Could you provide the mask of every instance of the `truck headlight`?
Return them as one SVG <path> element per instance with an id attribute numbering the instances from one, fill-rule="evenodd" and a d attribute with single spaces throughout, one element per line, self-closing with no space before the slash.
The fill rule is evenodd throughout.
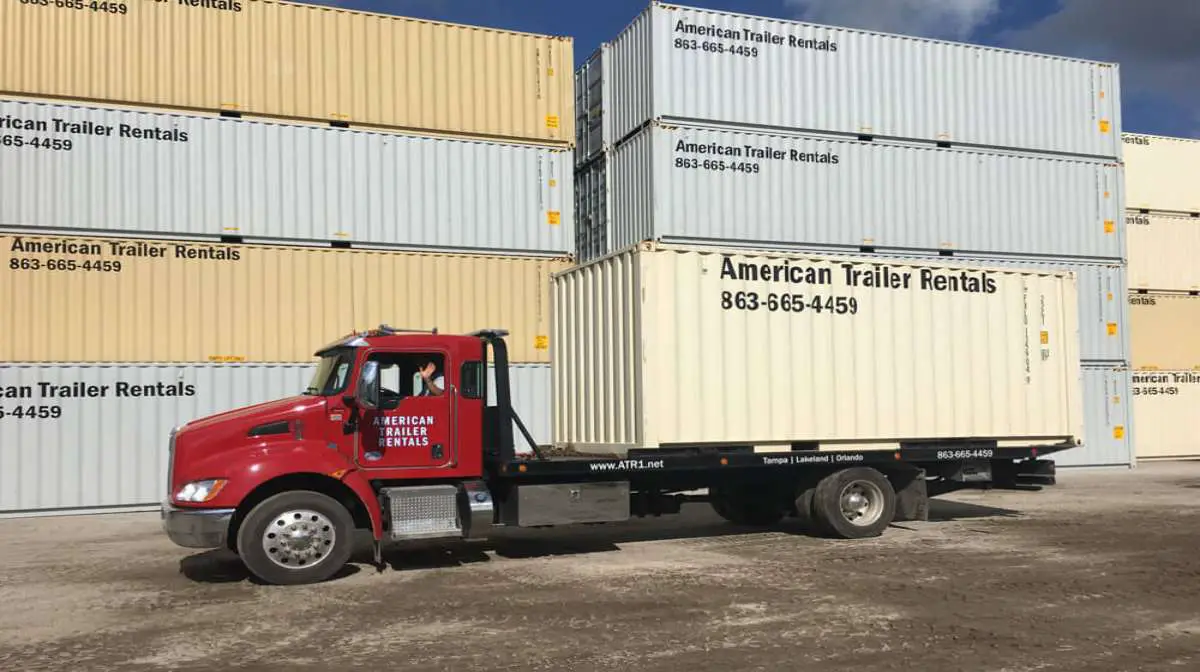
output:
<path id="1" fill-rule="evenodd" d="M 206 502 L 217 496 L 217 495 L 227 483 L 227 479 L 210 479 L 187 483 L 176 493 L 175 498 L 179 502 L 200 503 Z"/>

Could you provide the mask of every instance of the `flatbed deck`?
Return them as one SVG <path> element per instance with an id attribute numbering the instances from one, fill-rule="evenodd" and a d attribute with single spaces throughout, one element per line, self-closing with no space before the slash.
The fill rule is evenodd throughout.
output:
<path id="1" fill-rule="evenodd" d="M 999 461 L 1008 462 L 1032 460 L 1075 447 L 1071 444 L 1007 447 L 958 443 L 946 445 L 913 445 L 894 450 L 873 450 L 757 452 L 747 449 L 673 450 L 651 451 L 628 457 L 610 457 L 567 455 L 552 455 L 544 457 L 519 457 L 501 464 L 499 471 L 502 476 L 516 479 L 540 477 L 581 477 L 594 478 L 601 474 L 619 475 L 652 472 L 697 472 L 740 469 L 901 464 L 917 466 L 957 463 L 969 461 Z"/>

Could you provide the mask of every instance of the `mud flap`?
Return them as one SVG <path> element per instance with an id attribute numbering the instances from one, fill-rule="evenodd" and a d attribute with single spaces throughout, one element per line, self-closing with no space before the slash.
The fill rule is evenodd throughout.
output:
<path id="1" fill-rule="evenodd" d="M 893 521 L 928 521 L 929 503 L 925 472 L 922 468 L 912 471 L 888 474 L 896 493 L 896 505 Z"/>
<path id="2" fill-rule="evenodd" d="M 1019 485 L 1056 485 L 1056 464 L 1053 460 L 1039 459 L 1030 459 L 1018 463 L 1018 467 L 1016 480 Z"/>
<path id="3" fill-rule="evenodd" d="M 1019 462 L 1007 461 L 993 461 L 993 486 L 999 489 L 1036 489 L 1040 486 L 1052 486 L 1056 484 L 1056 464 L 1053 460 L 1039 459 L 1027 459 Z"/>

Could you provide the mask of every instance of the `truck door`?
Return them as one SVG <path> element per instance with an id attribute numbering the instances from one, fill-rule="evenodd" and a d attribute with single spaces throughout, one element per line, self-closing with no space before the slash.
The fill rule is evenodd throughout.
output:
<path id="1" fill-rule="evenodd" d="M 368 358 L 379 363 L 380 398 L 378 409 L 363 413 L 355 453 L 356 462 L 365 469 L 425 469 L 454 467 L 457 462 L 456 434 L 453 430 L 457 421 L 457 382 L 445 367 L 446 353 L 431 352 L 376 353 Z"/>

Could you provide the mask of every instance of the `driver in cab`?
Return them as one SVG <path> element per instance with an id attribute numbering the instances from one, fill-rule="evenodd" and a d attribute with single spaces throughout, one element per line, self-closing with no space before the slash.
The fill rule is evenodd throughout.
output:
<path id="1" fill-rule="evenodd" d="M 438 372 L 435 363 L 429 359 L 425 359 L 418 363 L 418 372 L 421 377 L 421 389 L 417 396 L 441 396 L 444 392 L 444 376 Z"/>

